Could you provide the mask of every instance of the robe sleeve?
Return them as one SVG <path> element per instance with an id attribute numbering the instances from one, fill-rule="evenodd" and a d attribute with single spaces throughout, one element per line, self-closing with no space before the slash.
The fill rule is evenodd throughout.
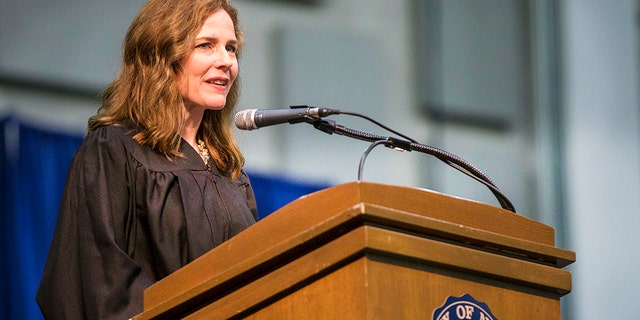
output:
<path id="1" fill-rule="evenodd" d="M 89 134 L 74 157 L 69 170 L 52 242 L 36 299 L 46 319 L 129 319 L 142 311 L 143 290 L 154 283 L 127 253 L 127 243 L 130 221 L 135 221 L 135 204 L 131 203 L 130 187 L 131 164 L 124 146 L 122 133 L 106 126 Z"/>

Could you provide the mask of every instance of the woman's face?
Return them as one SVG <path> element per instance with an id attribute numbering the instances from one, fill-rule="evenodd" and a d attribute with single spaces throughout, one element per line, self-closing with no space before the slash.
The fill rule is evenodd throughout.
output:
<path id="1" fill-rule="evenodd" d="M 227 12 L 220 9 L 207 18 L 196 37 L 192 52 L 185 57 L 184 72 L 179 73 L 177 78 L 180 91 L 183 97 L 188 112 L 202 111 L 206 109 L 219 110 L 225 106 L 227 95 L 238 74 L 238 64 L 236 53 L 239 44 L 235 34 L 233 22 Z"/>

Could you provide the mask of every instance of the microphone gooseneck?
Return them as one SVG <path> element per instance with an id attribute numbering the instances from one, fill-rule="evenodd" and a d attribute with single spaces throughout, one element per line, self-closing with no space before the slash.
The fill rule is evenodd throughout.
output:
<path id="1" fill-rule="evenodd" d="M 314 127 L 319 130 L 329 134 L 335 134 L 344 136 L 359 140 L 371 142 L 372 144 L 363 155 L 361 159 L 358 174 L 358 180 L 362 181 L 362 172 L 365 160 L 369 153 L 375 146 L 384 145 L 395 150 L 408 151 L 415 151 L 431 155 L 453 168 L 486 186 L 496 198 L 503 209 L 516 213 L 516 209 L 509 199 L 504 195 L 494 182 L 484 173 L 475 166 L 467 161 L 455 155 L 444 150 L 419 143 L 414 140 L 410 141 L 405 141 L 395 138 L 382 136 L 351 129 L 337 124 L 333 121 L 321 119 L 313 123 Z"/>

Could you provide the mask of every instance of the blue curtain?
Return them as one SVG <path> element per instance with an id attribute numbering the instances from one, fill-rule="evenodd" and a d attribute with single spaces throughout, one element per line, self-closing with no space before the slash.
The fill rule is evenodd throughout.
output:
<path id="1" fill-rule="evenodd" d="M 273 175 L 255 172 L 248 172 L 251 179 L 252 186 L 256 195 L 256 200 L 258 204 L 259 218 L 263 218 L 292 201 L 300 197 L 331 186 L 327 183 L 310 183 L 287 177 L 277 175 Z"/>
<path id="2" fill-rule="evenodd" d="M 0 210 L 1 214 L 0 229 L 0 289 L 1 293 L 0 306 L 0 319 L 43 319 L 35 301 L 35 295 L 42 273 L 56 220 L 58 208 L 69 164 L 73 155 L 82 141 L 82 136 L 52 130 L 23 122 L 18 118 L 10 115 L 0 118 Z M 249 172 L 258 203 L 260 218 L 264 217 L 293 200 L 303 195 L 328 187 L 326 183 L 309 183 L 275 175 Z"/>
<path id="3" fill-rule="evenodd" d="M 37 319 L 42 318 L 34 299 L 44 265 L 54 227 L 67 169 L 73 154 L 81 142 L 82 137 L 68 135 L 30 126 L 20 122 L 17 118 L 9 116 L 3 120 L 2 132 L 3 150 L 2 160 L 4 175 L 2 181 L 2 257 L 2 311 L 6 319 Z"/>
<path id="4" fill-rule="evenodd" d="M 0 262 L 0 290 L 2 290 L 0 298 L 0 314 L 5 316 L 9 314 L 8 307 L 8 297 L 10 293 L 10 288 L 8 288 L 8 281 L 5 279 L 8 275 L 8 267 L 9 263 L 5 247 L 6 230 L 8 211 L 7 202 L 8 197 L 7 192 L 8 186 L 7 184 L 8 180 L 7 176 L 8 170 L 7 157 L 4 128 L 7 121 L 7 117 L 0 117 L 0 257 L 2 258 L 2 262 Z"/>

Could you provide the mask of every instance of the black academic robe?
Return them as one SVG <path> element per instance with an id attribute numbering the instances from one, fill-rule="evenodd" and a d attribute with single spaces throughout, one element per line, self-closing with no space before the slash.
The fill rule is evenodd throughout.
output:
<path id="1" fill-rule="evenodd" d="M 124 123 L 118 126 L 106 126 L 89 133 L 73 158 L 69 171 L 50 250 L 37 296 L 37 301 L 44 316 L 48 319 L 127 319 L 142 311 L 143 290 L 256 222 L 257 212 L 254 195 L 246 173 L 234 181 L 227 175 L 219 173 L 214 166 L 209 171 L 195 150 L 183 140 L 181 146 L 184 158 L 170 160 L 146 146 L 141 146 L 132 139 L 134 129 L 130 124 Z"/>

